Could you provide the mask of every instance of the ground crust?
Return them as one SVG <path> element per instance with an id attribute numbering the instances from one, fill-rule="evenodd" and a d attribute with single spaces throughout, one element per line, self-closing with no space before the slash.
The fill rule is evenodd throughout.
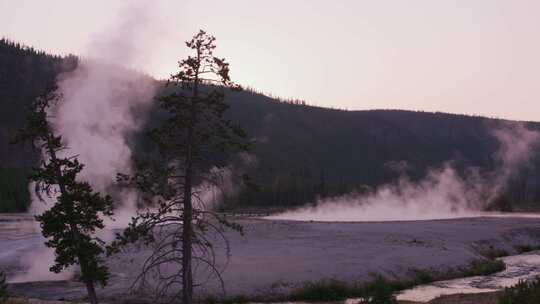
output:
<path id="1" fill-rule="evenodd" d="M 438 271 L 467 265 L 471 261 L 482 257 L 479 250 L 483 248 L 498 248 L 506 250 L 510 254 L 515 253 L 516 247 L 524 244 L 536 246 L 540 244 L 540 223 L 537 219 L 517 218 L 479 218 L 404 222 L 334 223 L 275 221 L 257 219 L 233 219 L 244 227 L 245 236 L 231 231 L 227 233 L 232 252 L 227 267 L 223 273 L 227 295 L 266 296 L 289 292 L 307 282 L 332 279 L 348 282 L 359 282 L 369 280 L 374 273 L 382 274 L 391 279 L 405 278 L 412 270 L 425 269 Z M 110 267 L 113 273 L 109 286 L 97 291 L 102 298 L 114 300 L 124 297 L 126 292 L 148 252 L 128 252 L 110 260 Z M 84 286 L 73 282 L 48 282 L 42 283 L 15 284 L 10 287 L 16 295 L 35 298 L 76 300 L 84 297 Z M 209 282 L 198 294 L 221 294 L 218 282 Z M 0 266 L 14 264 L 18 259 L 4 256 L 0 261 Z M 225 255 L 221 254 L 219 262 L 225 264 Z"/>

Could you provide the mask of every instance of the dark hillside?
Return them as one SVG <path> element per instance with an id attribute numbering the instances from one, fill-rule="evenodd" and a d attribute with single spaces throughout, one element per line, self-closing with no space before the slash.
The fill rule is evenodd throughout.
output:
<path id="1" fill-rule="evenodd" d="M 247 90 L 239 93 L 230 93 L 228 98 L 231 105 L 228 115 L 231 119 L 240 123 L 258 143 L 253 153 L 257 161 L 247 171 L 262 188 L 259 192 L 243 190 L 227 199 L 227 207 L 251 208 L 295 206 L 314 201 L 317 196 L 337 195 L 353 191 L 363 191 L 394 180 L 402 174 L 406 174 L 415 179 L 421 178 L 429 167 L 439 167 L 451 159 L 458 168 L 475 167 L 489 169 L 494 166 L 492 156 L 499 146 L 489 131 L 502 121 L 479 117 L 447 114 L 389 110 L 359 111 L 347 111 L 308 106 L 298 101 L 283 101 Z M 5 40 L 0 40 L 0 159 L 0 211 L 22 210 L 28 200 L 24 178 L 29 166 L 36 161 L 37 155 L 28 148 L 9 145 L 9 138 L 24 122 L 27 106 L 60 72 L 72 69 L 77 65 L 77 58 L 52 56 Z M 536 157 L 534 163 L 513 180 L 509 198 L 513 203 L 540 201 L 540 157 Z M 152 148 L 145 145 L 142 134 L 139 138 L 138 153 Z M 529 123 L 529 127 L 540 128 L 538 123 Z M 156 122 L 156 115 L 149 123 Z"/>
<path id="2" fill-rule="evenodd" d="M 71 56 L 67 57 L 52 56 L 40 51 L 1 38 L 0 43 L 0 169 L 0 211 L 22 211 L 28 200 L 28 196 L 23 193 L 26 192 L 25 176 L 29 169 L 36 161 L 37 155 L 29 146 L 23 147 L 10 144 L 11 138 L 16 131 L 24 124 L 27 109 L 31 101 L 45 90 L 60 72 L 72 69 L 77 65 L 77 58 Z"/>
<path id="3" fill-rule="evenodd" d="M 335 110 L 282 102 L 251 92 L 231 93 L 230 102 L 232 106 L 229 114 L 232 119 L 240 122 L 258 142 L 255 153 L 258 160 L 258 167 L 251 173 L 264 188 L 260 193 L 244 193 L 233 202 L 244 205 L 291 206 L 313 201 L 316 196 L 334 195 L 372 187 L 395 180 L 400 174 L 405 173 L 414 179 L 422 177 L 428 168 L 439 167 L 448 161 L 454 161 L 457 168 L 478 167 L 488 170 L 495 166 L 492 157 L 499 145 L 489 131 L 504 121 L 472 116 L 392 110 L 354 111 Z M 517 179 L 520 185 L 525 184 L 519 191 L 522 199 L 538 201 L 537 184 L 537 175 L 540 165 L 537 157 L 534 167 L 528 168 L 527 173 Z M 529 127 L 540 128 L 539 124 L 529 122 Z"/>

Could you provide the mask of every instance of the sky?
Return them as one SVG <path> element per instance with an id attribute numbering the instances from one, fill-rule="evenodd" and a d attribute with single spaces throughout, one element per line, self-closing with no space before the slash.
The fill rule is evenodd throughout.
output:
<path id="1" fill-rule="evenodd" d="M 540 121 L 540 1 L 530 0 L 280 0 L 267 1 L 247 0 L 164 0 L 154 1 L 132 0 L 47 0 L 0 0 L 0 35 L 56 54 L 72 53 L 88 57 L 105 57 L 110 60 L 129 55 L 123 63 L 158 78 L 165 78 L 176 70 L 176 62 L 187 55 L 184 43 L 201 28 L 217 37 L 216 55 L 227 58 L 231 65 L 231 77 L 238 83 L 281 97 L 303 99 L 314 105 L 354 110 L 373 109 L 401 109 L 458 113 L 522 120 Z M 131 36 L 129 45 L 122 45 L 117 36 Z M 110 53 L 108 43 L 118 43 L 118 52 Z"/>

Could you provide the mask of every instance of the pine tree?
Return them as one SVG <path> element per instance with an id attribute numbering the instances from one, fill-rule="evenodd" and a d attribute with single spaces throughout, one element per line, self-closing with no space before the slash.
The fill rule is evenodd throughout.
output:
<path id="1" fill-rule="evenodd" d="M 215 258 L 212 243 L 208 237 L 209 229 L 222 236 L 225 228 L 241 230 L 240 226 L 227 221 L 224 217 L 206 207 L 199 196 L 196 185 L 204 182 L 215 183 L 215 176 L 213 168 L 221 168 L 229 154 L 249 150 L 250 144 L 243 129 L 223 117 L 229 106 L 225 101 L 225 92 L 239 90 L 240 87 L 231 82 L 229 75 L 229 64 L 223 59 L 214 56 L 215 38 L 201 31 L 185 44 L 195 54 L 179 62 L 179 71 L 169 79 L 169 93 L 157 98 L 160 108 L 165 119 L 161 125 L 150 132 L 150 136 L 158 151 L 159 158 L 147 160 L 138 166 L 137 174 L 130 176 L 120 176 L 120 180 L 136 185 L 154 204 L 157 200 L 157 209 L 140 215 L 120 239 L 118 244 L 141 238 L 156 244 L 154 252 L 148 259 L 143 267 L 142 279 L 151 272 L 157 273 L 156 293 L 160 298 L 173 294 L 173 298 L 185 304 L 191 304 L 193 300 L 193 262 L 207 265 L 221 280 L 220 273 L 214 263 Z M 159 267 L 178 270 L 173 274 L 161 272 Z M 248 179 L 243 175 L 244 183 L 249 184 Z M 173 289 L 181 287 L 181 291 L 177 292 Z"/>
<path id="2" fill-rule="evenodd" d="M 19 132 L 16 141 L 30 141 L 40 150 L 43 159 L 40 166 L 34 168 L 30 178 L 36 185 L 36 193 L 41 199 L 45 195 L 55 201 L 50 209 L 35 217 L 40 224 L 43 236 L 47 239 L 46 245 L 55 249 L 55 263 L 49 269 L 53 272 L 58 273 L 73 265 L 79 265 L 81 274 L 80 279 L 86 285 L 90 303 L 97 304 L 97 297 L 95 289 L 95 283 L 106 285 L 109 275 L 108 270 L 102 258 L 105 249 L 103 241 L 95 236 L 96 230 L 104 228 L 102 216 L 112 216 L 112 199 L 108 196 L 103 196 L 93 190 L 89 183 L 79 180 L 78 176 L 85 166 L 79 162 L 76 156 L 64 157 L 67 149 L 60 136 L 55 133 L 49 121 L 49 111 L 61 101 L 61 95 L 57 93 L 56 87 L 52 87 L 43 95 L 36 99 L 28 118 L 26 127 Z"/>

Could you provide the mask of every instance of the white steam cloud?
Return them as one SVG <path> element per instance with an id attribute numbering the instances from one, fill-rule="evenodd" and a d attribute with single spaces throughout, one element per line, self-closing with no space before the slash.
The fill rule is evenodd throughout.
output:
<path id="1" fill-rule="evenodd" d="M 154 94 L 155 86 L 152 79 L 122 68 L 90 61 L 82 61 L 74 72 L 65 75 L 64 79 L 59 82 L 59 89 L 63 94 L 64 100 L 55 114 L 54 125 L 57 132 L 62 135 L 69 148 L 66 153 L 77 153 L 81 162 L 86 165 L 80 178 L 90 181 L 97 190 L 103 191 L 114 182 L 116 173 L 121 172 L 129 173 L 131 166 L 131 150 L 127 142 L 127 136 L 138 130 L 144 121 L 138 121 L 134 115 L 134 111 L 146 108 Z"/>
<path id="2" fill-rule="evenodd" d="M 160 28 L 151 22 L 152 11 L 151 2 L 138 2 L 136 6 L 130 6 L 122 12 L 118 26 L 96 37 L 88 49 L 88 58 L 81 60 L 74 71 L 61 75 L 58 80 L 58 88 L 64 99 L 54 111 L 51 122 L 56 132 L 62 136 L 69 149 L 64 152 L 67 156 L 76 155 L 85 166 L 80 176 L 81 180 L 87 181 L 98 191 L 107 192 L 110 186 L 114 184 L 117 173 L 130 173 L 132 152 L 127 139 L 142 126 L 144 115 L 136 115 L 145 112 L 157 90 L 157 82 L 147 76 L 129 69 L 147 58 L 151 58 L 149 46 L 159 37 Z M 20 258 L 27 272 L 9 280 L 15 282 L 69 279 L 73 273 L 67 270 L 61 274 L 53 274 L 48 270 L 54 260 L 54 252 L 44 245 Z M 107 221 L 107 230 L 126 226 L 136 211 L 135 205 L 137 193 L 126 190 L 114 197 L 120 197 L 115 210 L 115 221 Z M 31 211 L 33 215 L 37 215 L 50 208 L 51 203 L 45 204 L 33 196 Z M 102 231 L 98 235 L 106 240 L 112 238 L 113 234 L 109 231 Z M 33 192 L 33 184 L 29 190 Z"/>
<path id="3" fill-rule="evenodd" d="M 422 220 L 480 216 L 489 214 L 482 211 L 486 204 L 496 198 L 505 188 L 510 178 L 523 166 L 527 164 L 533 155 L 533 150 L 540 141 L 540 133 L 528 129 L 521 123 L 508 124 L 493 131 L 493 136 L 499 141 L 500 147 L 494 156 L 498 167 L 492 172 L 482 174 L 479 170 L 471 168 L 466 172 L 465 177 L 461 177 L 450 163 L 445 164 L 442 168 L 430 170 L 425 178 L 418 182 L 414 182 L 405 177 L 401 177 L 397 183 L 380 186 L 376 192 L 365 194 L 353 193 L 338 197 L 319 199 L 313 206 L 299 209 L 268 217 L 270 219 L 332 221 L 382 221 L 405 220 Z"/>
<path id="4" fill-rule="evenodd" d="M 20 264 L 24 267 L 24 271 L 12 277 L 8 278 L 8 282 L 13 283 L 36 281 L 57 281 L 70 279 L 74 273 L 71 269 L 58 274 L 50 272 L 49 267 L 53 265 L 55 258 L 54 251 L 47 247 L 42 243 L 46 240 L 42 238 L 40 246 L 25 254 L 20 259 Z M 38 198 L 34 190 L 34 183 L 29 186 L 30 195 L 32 200 L 29 212 L 33 215 L 37 215 L 42 213 L 48 209 L 55 199 L 43 194 L 41 198 Z M 33 223 L 35 231 L 40 231 L 40 227 L 38 222 Z"/>

